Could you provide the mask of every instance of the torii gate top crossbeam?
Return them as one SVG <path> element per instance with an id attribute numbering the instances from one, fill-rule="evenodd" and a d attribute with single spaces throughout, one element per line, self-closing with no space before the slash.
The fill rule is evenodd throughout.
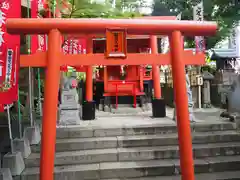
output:
<path id="1" fill-rule="evenodd" d="M 60 19 L 55 18 L 33 19 L 13 18 L 7 20 L 6 25 L 8 33 L 15 34 L 48 34 L 51 29 L 58 29 L 62 33 L 66 34 L 79 33 L 101 33 L 105 35 L 106 29 L 116 28 L 121 29 L 126 29 L 127 34 L 144 35 L 168 35 L 175 31 L 181 31 L 183 35 L 196 36 L 202 36 L 213 35 L 217 30 L 217 24 L 214 22 L 185 21 L 171 20 L 158 20 L 130 19 L 101 19 L 97 18 L 93 19 Z"/>

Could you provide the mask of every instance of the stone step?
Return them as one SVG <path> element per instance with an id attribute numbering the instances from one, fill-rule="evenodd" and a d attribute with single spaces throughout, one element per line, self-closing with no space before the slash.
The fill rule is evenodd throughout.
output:
<path id="1" fill-rule="evenodd" d="M 129 126 L 125 125 L 124 127 L 106 127 L 104 128 L 96 126 L 91 127 L 73 126 L 64 126 L 60 128 L 57 128 L 57 138 L 59 139 L 70 138 L 81 138 L 96 137 L 117 136 L 139 135 L 152 134 L 166 134 L 173 133 L 177 132 L 176 124 L 154 124 L 148 123 L 150 124 L 141 125 Z M 234 130 L 235 128 L 233 123 L 225 122 L 222 122 L 218 123 L 196 123 L 191 125 L 192 127 L 192 131 L 195 132 L 219 131 L 230 130 Z"/>
<path id="2" fill-rule="evenodd" d="M 57 139 L 56 144 L 56 152 L 72 151 L 92 149 L 98 149 L 117 148 L 122 147 L 126 148 L 131 147 L 154 146 L 174 145 L 178 145 L 178 136 L 175 132 L 175 134 L 151 135 L 126 136 L 108 137 L 98 137 L 86 138 L 64 139 Z M 233 131 L 216 131 L 214 132 L 196 132 L 192 133 L 192 139 L 194 144 L 203 144 L 219 142 L 235 142 L 240 140 L 240 133 Z M 32 152 L 40 152 L 40 145 L 35 145 L 37 146 L 32 146 Z"/>
<path id="3" fill-rule="evenodd" d="M 130 161 L 157 160 L 155 159 L 175 159 L 179 158 L 178 146 L 157 146 L 155 147 L 147 147 L 125 148 L 104 149 L 86 150 L 77 151 L 61 152 L 57 152 L 55 157 L 55 165 L 65 165 L 84 164 L 105 162 Z M 240 155 L 240 143 L 231 142 L 229 143 L 223 143 L 201 144 L 197 144 L 193 145 L 194 157 L 199 158 L 219 156 L 225 156 Z M 25 167 L 38 167 L 40 160 L 40 153 L 32 153 L 25 161 Z"/>
<path id="4" fill-rule="evenodd" d="M 208 173 L 204 173 L 196 174 L 195 176 L 195 180 L 239 180 L 240 175 L 240 171 L 225 171 L 227 172 L 222 172 Z M 175 176 L 165 176 L 148 177 L 132 178 L 128 178 L 120 179 L 122 178 L 106 179 L 100 179 L 103 180 L 181 180 L 181 176 L 179 175 Z"/>
<path id="5" fill-rule="evenodd" d="M 55 179 L 60 180 L 77 180 L 81 179 L 86 180 L 118 178 L 133 178 L 151 176 L 167 176 L 176 175 L 180 173 L 179 160 L 147 160 L 149 161 L 125 162 L 107 162 L 95 164 L 88 164 L 65 166 L 55 166 Z M 236 171 L 240 169 L 240 156 L 232 156 L 230 157 L 224 157 L 197 159 L 195 161 L 195 172 L 198 173 L 221 172 L 226 171 Z M 23 172 L 21 176 L 21 180 L 39 180 L 39 168 L 26 168 Z"/>

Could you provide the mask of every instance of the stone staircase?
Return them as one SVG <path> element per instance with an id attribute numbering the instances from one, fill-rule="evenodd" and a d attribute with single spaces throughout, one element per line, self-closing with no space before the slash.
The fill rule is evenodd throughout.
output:
<path id="1" fill-rule="evenodd" d="M 55 168 L 55 180 L 135 180 L 174 180 L 181 179 L 180 175 L 180 171 L 177 130 L 174 124 L 159 124 L 148 125 L 135 125 L 120 127 L 114 127 L 102 128 L 95 126 L 57 128 L 57 134 Z M 235 128 L 234 124 L 227 122 L 218 122 L 214 123 L 197 123 L 192 125 L 193 148 L 195 161 L 195 165 L 196 179 L 213 180 L 235 180 L 240 179 L 240 135 Z M 26 168 L 21 175 L 21 180 L 39 180 L 40 145 L 36 145 L 31 147 L 32 153 L 25 161 Z"/>

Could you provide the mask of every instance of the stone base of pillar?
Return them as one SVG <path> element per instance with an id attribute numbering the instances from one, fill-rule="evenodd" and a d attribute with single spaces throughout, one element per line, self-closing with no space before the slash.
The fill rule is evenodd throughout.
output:
<path id="1" fill-rule="evenodd" d="M 31 149 L 29 141 L 27 138 L 25 138 L 19 139 L 17 138 L 13 140 L 13 151 L 16 152 L 20 152 L 22 153 L 22 157 L 25 158 L 27 158 L 31 153 Z"/>
<path id="2" fill-rule="evenodd" d="M 77 125 L 81 123 L 81 118 L 80 120 L 81 112 L 81 108 L 79 104 L 79 98 L 77 92 L 78 91 L 74 88 L 75 89 L 66 89 L 62 90 L 61 99 L 62 99 L 59 108 L 58 126 L 59 125 L 63 126 L 68 125 Z"/>
<path id="3" fill-rule="evenodd" d="M 82 110 L 82 120 L 94 120 L 95 118 L 95 108 L 96 110 L 95 106 L 95 102 L 93 101 L 89 102 L 85 101 L 84 103 L 83 101 Z"/>
<path id="4" fill-rule="evenodd" d="M 79 125 L 81 122 L 80 115 L 81 117 L 81 108 L 79 104 L 61 104 L 59 108 L 59 116 L 58 125 Z"/>
<path id="5" fill-rule="evenodd" d="M 21 175 L 22 172 L 25 168 L 25 166 L 23 158 L 21 152 L 15 152 L 13 153 L 9 153 L 4 155 L 3 158 L 3 168 L 9 168 L 11 172 L 12 176 L 16 176 Z"/>
<path id="6" fill-rule="evenodd" d="M 0 180 L 12 180 L 12 177 L 11 172 L 9 168 L 3 168 L 1 169 L 0 170 Z"/>
<path id="7" fill-rule="evenodd" d="M 35 145 L 39 144 L 41 140 L 41 136 L 40 129 L 38 125 L 36 125 L 32 127 L 27 127 L 24 131 L 24 135 L 23 137 L 29 140 L 30 145 Z"/>
<path id="8" fill-rule="evenodd" d="M 152 110 L 153 118 L 167 117 L 166 116 L 166 105 L 164 99 L 153 99 L 152 102 Z"/>

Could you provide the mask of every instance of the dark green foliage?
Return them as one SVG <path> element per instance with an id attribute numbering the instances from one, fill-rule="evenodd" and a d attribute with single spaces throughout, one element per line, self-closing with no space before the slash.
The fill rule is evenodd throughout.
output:
<path id="1" fill-rule="evenodd" d="M 60 4 L 58 6 L 61 12 L 63 18 L 126 18 L 131 17 L 140 16 L 138 9 L 144 5 L 144 0 L 137 2 L 133 0 L 116 0 L 115 3 L 115 8 L 113 8 L 112 3 L 114 2 L 108 1 L 101 2 L 86 0 L 69 0 L 70 5 L 68 10 L 61 8 L 62 7 L 63 0 L 60 0 Z M 52 12 L 55 10 L 55 0 L 51 0 L 49 5 Z"/>
<path id="2" fill-rule="evenodd" d="M 210 48 L 214 47 L 216 43 L 222 40 L 229 35 L 232 28 L 240 19 L 240 6 L 239 1 L 235 0 L 205 0 L 203 1 L 204 5 L 204 19 L 208 21 L 217 21 L 219 26 L 219 30 L 216 36 L 214 37 L 210 37 L 206 38 L 206 43 L 207 49 Z M 182 13 L 182 19 L 185 20 L 192 20 L 193 18 L 193 6 L 196 5 L 197 0 L 154 0 L 153 11 L 152 15 L 156 16 L 163 15 L 176 15 L 180 13 Z M 193 42 L 193 38 L 190 38 L 188 42 L 189 42 L 188 47 L 193 47 L 194 43 Z"/>

